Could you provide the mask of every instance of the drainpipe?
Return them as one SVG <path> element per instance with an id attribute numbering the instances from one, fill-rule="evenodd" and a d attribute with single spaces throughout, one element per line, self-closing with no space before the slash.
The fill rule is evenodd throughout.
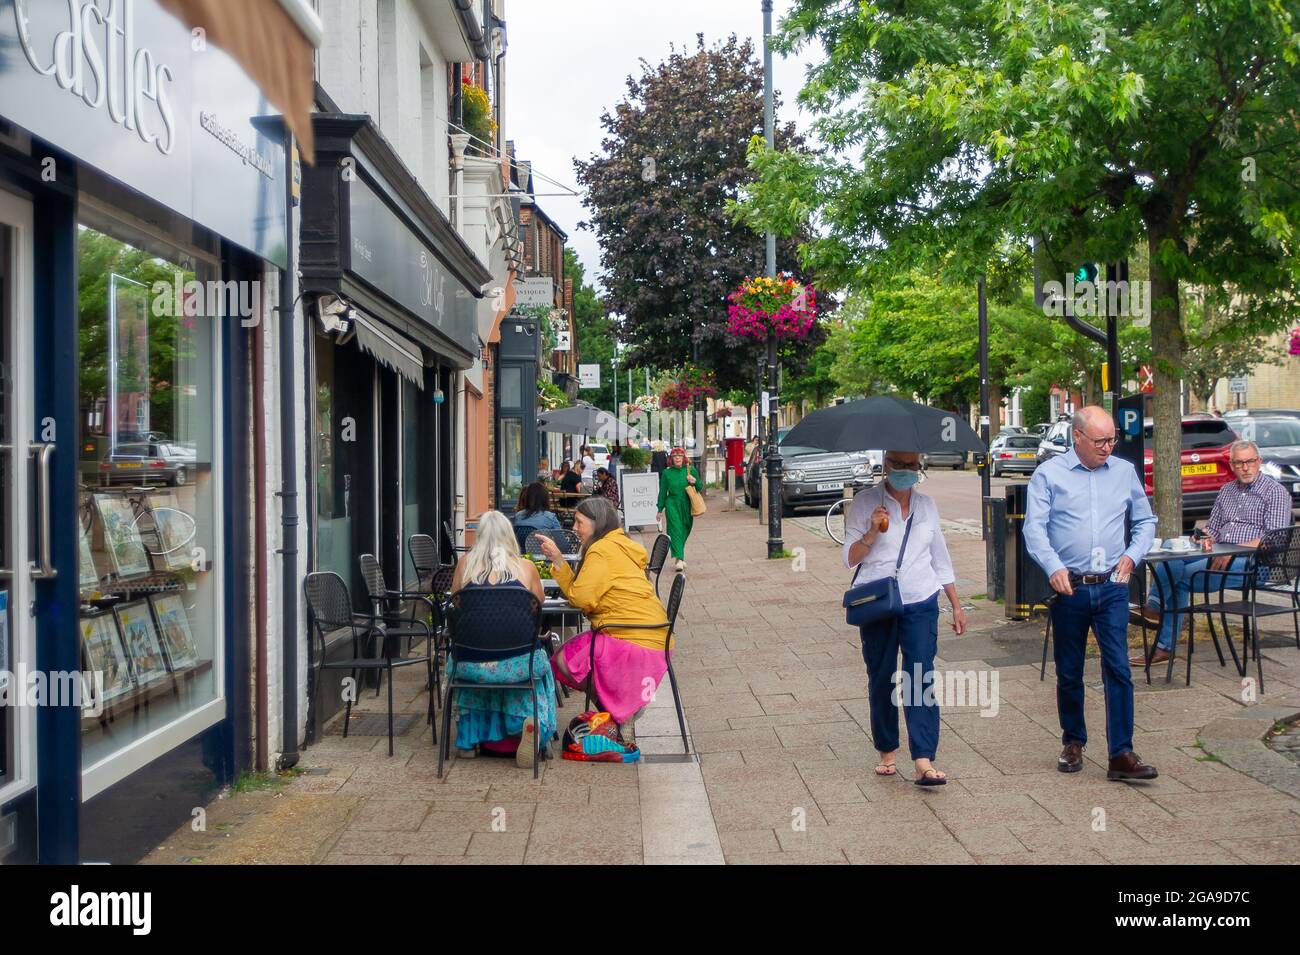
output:
<path id="1" fill-rule="evenodd" d="M 265 374 L 263 321 L 252 328 L 252 347 L 253 481 L 255 524 L 254 558 L 256 570 L 254 582 L 255 596 L 255 665 L 256 710 L 255 769 L 261 773 L 268 768 L 269 704 L 267 655 L 268 651 L 267 625 L 268 579 L 266 526 L 265 445 L 264 427 L 265 403 L 264 392 Z"/>
<path id="2" fill-rule="evenodd" d="M 297 527 L 299 522 L 296 468 L 295 388 L 294 361 L 295 348 L 294 321 L 297 299 L 293 292 L 296 264 L 293 221 L 294 217 L 293 186 L 293 139 L 290 134 L 286 151 L 285 187 L 287 244 L 286 267 L 281 273 L 280 302 L 288 297 L 291 303 L 278 309 L 279 355 L 279 392 L 281 443 L 281 489 L 276 493 L 281 499 L 281 547 L 277 551 L 282 557 L 282 680 L 283 702 L 281 753 L 277 770 L 289 769 L 298 763 L 298 592 Z"/>

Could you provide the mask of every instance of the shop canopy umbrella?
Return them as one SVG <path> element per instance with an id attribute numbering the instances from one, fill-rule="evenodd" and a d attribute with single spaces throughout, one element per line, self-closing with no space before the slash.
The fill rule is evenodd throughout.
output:
<path id="1" fill-rule="evenodd" d="M 538 418 L 538 426 L 540 431 L 587 435 L 601 441 L 623 441 L 641 438 L 640 433 L 613 415 L 589 404 L 581 403 L 577 405 L 541 413 Z"/>
<path id="2" fill-rule="evenodd" d="M 848 402 L 813 411 L 790 429 L 782 444 L 836 451 L 890 450 L 908 452 L 931 452 L 986 451 L 985 445 L 959 414 L 891 396 L 883 395 Z"/>

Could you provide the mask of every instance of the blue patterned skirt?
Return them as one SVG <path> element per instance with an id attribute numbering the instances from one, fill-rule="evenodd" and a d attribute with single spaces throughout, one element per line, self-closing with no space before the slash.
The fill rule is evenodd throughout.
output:
<path id="1" fill-rule="evenodd" d="M 529 655 L 521 655 L 497 661 L 449 661 L 448 670 L 458 679 L 484 684 L 482 689 L 458 689 L 453 692 L 453 703 L 458 713 L 456 747 L 467 749 L 479 743 L 497 741 L 521 735 L 525 719 L 533 716 L 533 703 L 527 690 L 492 689 L 491 684 L 511 683 L 527 680 L 529 675 Z M 539 648 L 532 653 L 533 673 L 537 680 L 537 699 L 538 739 L 548 741 L 556 729 L 555 688 L 549 657 Z"/>

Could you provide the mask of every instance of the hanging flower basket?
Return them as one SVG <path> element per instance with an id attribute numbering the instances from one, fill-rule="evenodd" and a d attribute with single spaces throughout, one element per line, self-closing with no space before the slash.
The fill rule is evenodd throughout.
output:
<path id="1" fill-rule="evenodd" d="M 644 395 L 636 397 L 626 408 L 626 413 L 630 415 L 637 414 L 647 414 L 660 411 L 659 399 L 659 395 Z"/>
<path id="2" fill-rule="evenodd" d="M 697 397 L 701 399 L 716 396 L 716 387 L 713 373 L 688 364 L 678 371 L 672 373 L 659 396 L 659 405 L 661 409 L 680 411 L 689 410 Z"/>
<path id="3" fill-rule="evenodd" d="M 1292 330 L 1289 341 L 1289 354 L 1292 356 L 1300 356 L 1300 326 Z"/>
<path id="4" fill-rule="evenodd" d="M 784 275 L 776 278 L 760 277 L 747 278 L 728 298 L 728 330 L 733 335 L 766 340 L 770 333 L 778 339 L 803 339 L 813 327 L 816 317 L 815 290 L 810 286 L 799 285 L 792 276 Z"/>

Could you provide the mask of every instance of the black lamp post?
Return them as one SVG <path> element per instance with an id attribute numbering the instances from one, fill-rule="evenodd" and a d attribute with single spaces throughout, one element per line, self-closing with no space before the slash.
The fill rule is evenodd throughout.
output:
<path id="1" fill-rule="evenodd" d="M 778 441 L 779 375 L 777 341 L 773 330 L 769 327 L 767 346 L 767 361 L 769 402 L 767 460 L 767 474 L 769 491 L 768 540 L 768 558 L 778 557 L 784 550 L 782 535 L 782 465 Z M 766 144 L 769 150 L 774 149 L 774 105 L 771 42 L 773 0 L 762 0 L 764 49 L 764 124 Z M 769 230 L 766 234 L 766 273 L 769 278 L 776 277 L 776 234 Z"/>

